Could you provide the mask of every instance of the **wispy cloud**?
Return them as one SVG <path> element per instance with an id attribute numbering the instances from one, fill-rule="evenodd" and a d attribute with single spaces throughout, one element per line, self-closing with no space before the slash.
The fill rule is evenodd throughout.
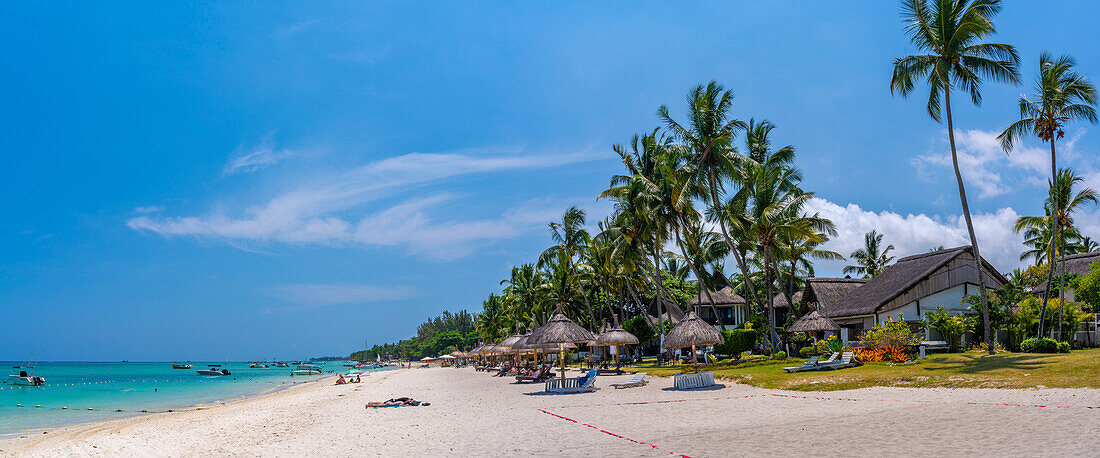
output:
<path id="1" fill-rule="evenodd" d="M 407 246 L 409 252 L 443 258 L 463 257 L 480 243 L 514 237 L 536 224 L 543 224 L 562 210 L 542 201 L 532 201 L 520 207 L 506 211 L 496 218 L 476 220 L 440 220 L 435 214 L 438 208 L 457 199 L 456 195 L 445 193 L 405 198 L 424 186 L 467 175 L 553 167 L 597 159 L 588 152 L 577 153 L 524 155 L 515 153 L 514 148 L 493 148 L 434 154 L 414 153 L 381 160 L 347 171 L 322 175 L 237 212 L 220 211 L 198 216 L 155 217 L 149 214 L 132 218 L 126 222 L 130 228 L 171 236 L 185 235 L 221 239 L 236 243 L 287 243 L 393 245 Z M 370 208 L 370 204 L 396 196 L 405 197 L 387 208 Z M 501 154 L 505 150 L 511 150 L 511 154 Z"/>
<path id="2" fill-rule="evenodd" d="M 237 149 L 233 156 L 223 168 L 223 174 L 227 176 L 243 173 L 251 173 L 276 164 L 295 155 L 293 151 L 286 149 L 277 150 L 274 145 L 269 135 L 260 145 L 252 148 L 247 148 L 243 145 Z"/>
<path id="3" fill-rule="evenodd" d="M 1050 172 L 1050 158 L 1048 149 L 1028 143 L 1016 146 L 1011 153 L 1005 153 L 997 139 L 998 131 L 969 130 L 956 130 L 956 141 L 960 170 L 967 185 L 977 189 L 979 198 L 989 198 L 1011 193 L 1020 182 L 1033 187 L 1045 188 Z M 921 177 L 934 182 L 941 174 L 953 178 L 950 152 L 945 145 L 941 151 L 915 157 L 911 161 Z M 1060 166 L 1081 166 L 1086 174 L 1093 170 L 1092 164 L 1081 162 L 1082 156 L 1075 148 L 1076 140 L 1085 133 L 1080 129 L 1072 138 L 1060 145 Z"/>
<path id="4" fill-rule="evenodd" d="M 265 290 L 263 294 L 297 305 L 265 309 L 264 313 L 274 313 L 325 307 L 336 305 L 349 305 L 407 300 L 416 297 L 415 289 L 405 286 L 382 286 L 355 284 L 295 284 L 278 286 Z"/>
<path id="5" fill-rule="evenodd" d="M 138 206 L 133 209 L 133 213 L 144 214 L 157 213 L 163 210 L 163 208 L 159 206 Z"/>

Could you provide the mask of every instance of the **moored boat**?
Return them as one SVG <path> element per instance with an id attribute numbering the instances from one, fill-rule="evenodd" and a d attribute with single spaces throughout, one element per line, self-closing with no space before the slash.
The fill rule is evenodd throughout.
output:
<path id="1" fill-rule="evenodd" d="M 44 377 L 33 375 L 22 369 L 18 374 L 10 374 L 9 378 L 12 384 L 23 386 L 43 386 L 45 382 Z"/>
<path id="2" fill-rule="evenodd" d="M 172 363 L 171 364 L 172 368 L 175 369 L 189 369 L 193 368 L 193 365 L 185 363 L 184 364 Z"/>
<path id="3" fill-rule="evenodd" d="M 228 370 L 220 368 L 220 365 L 210 365 L 209 369 L 199 370 L 195 371 L 200 375 L 207 376 L 224 376 L 232 374 Z"/>

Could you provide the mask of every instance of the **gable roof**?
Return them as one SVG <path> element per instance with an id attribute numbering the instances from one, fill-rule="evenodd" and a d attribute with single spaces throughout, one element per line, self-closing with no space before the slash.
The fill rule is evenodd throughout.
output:
<path id="1" fill-rule="evenodd" d="M 882 273 L 868 281 L 862 286 L 853 290 L 834 306 L 822 308 L 822 313 L 831 318 L 873 314 L 879 308 L 907 291 L 961 255 L 972 251 L 970 245 L 913 255 L 899 259 L 896 263 L 887 267 Z M 983 259 L 983 268 L 1003 283 L 1008 283 L 990 264 Z"/>
<path id="2" fill-rule="evenodd" d="M 785 308 L 790 306 L 786 298 L 786 296 L 783 292 L 779 292 L 774 298 L 773 302 L 773 306 L 777 308 Z M 803 291 L 798 291 L 792 294 L 792 300 L 797 303 L 801 302 L 803 295 Z"/>
<path id="3" fill-rule="evenodd" d="M 1066 256 L 1058 264 L 1058 269 L 1063 269 L 1062 262 L 1064 262 L 1064 268 L 1067 273 L 1082 275 L 1087 274 L 1093 262 L 1100 262 L 1100 250 L 1095 252 L 1083 253 Z M 1047 284 L 1045 280 L 1042 283 L 1034 288 L 1032 292 L 1042 292 L 1046 290 Z"/>
<path id="4" fill-rule="evenodd" d="M 818 302 L 821 309 L 830 308 L 839 305 L 840 301 L 852 291 L 866 283 L 869 279 L 857 278 L 843 278 L 811 277 L 806 280 L 806 284 L 802 297 L 804 302 Z"/>

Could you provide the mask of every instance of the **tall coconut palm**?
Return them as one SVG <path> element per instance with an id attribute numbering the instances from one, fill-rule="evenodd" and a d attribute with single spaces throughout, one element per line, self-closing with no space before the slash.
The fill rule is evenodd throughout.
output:
<path id="1" fill-rule="evenodd" d="M 902 5 L 906 30 L 912 45 L 928 53 L 895 59 L 891 83 L 891 92 L 906 97 L 914 91 L 916 81 L 925 77 L 930 88 L 927 106 L 927 114 L 937 122 L 941 122 L 941 102 L 946 115 L 948 136 L 961 205 L 974 255 L 974 265 L 978 275 L 985 340 L 990 353 L 995 352 L 991 334 L 985 281 L 981 266 L 981 257 L 970 214 L 963 181 L 958 163 L 951 106 L 952 89 L 956 87 L 968 93 L 973 103 L 979 106 L 981 102 L 980 88 L 984 78 L 1018 84 L 1019 80 L 1019 58 L 1014 46 L 998 43 L 986 43 L 981 41 L 996 32 L 991 20 L 1001 9 L 1000 0 L 905 0 Z"/>
<path id="2" fill-rule="evenodd" d="M 1087 205 L 1100 203 L 1100 194 L 1090 188 L 1075 190 L 1085 179 L 1070 169 L 1060 169 L 1056 175 L 1056 179 L 1050 183 L 1048 196 L 1045 205 L 1047 212 L 1046 217 L 1032 217 L 1026 216 L 1018 218 L 1014 226 L 1016 231 L 1027 230 L 1036 231 L 1051 227 L 1065 229 L 1053 235 L 1050 250 L 1050 272 L 1060 265 L 1060 281 L 1064 282 L 1064 258 L 1061 263 L 1056 262 L 1064 255 L 1067 248 L 1064 233 L 1076 234 L 1074 214 Z M 1044 300 L 1041 305 L 1038 333 L 1042 337 L 1044 328 L 1044 318 L 1048 294 L 1044 293 Z M 1053 287 L 1049 272 L 1046 292 Z M 1064 283 L 1060 286 L 1062 300 L 1064 303 Z M 1059 307 L 1059 324 L 1061 320 L 1062 308 Z"/>
<path id="3" fill-rule="evenodd" d="M 595 320 L 590 301 L 584 287 L 584 282 L 579 278 L 582 270 L 578 265 L 580 254 L 591 241 L 589 233 L 584 229 L 585 219 L 585 212 L 574 206 L 566 210 L 560 222 L 550 222 L 549 226 L 553 245 L 545 250 L 540 257 L 540 265 L 547 260 L 552 259 L 560 254 L 568 261 L 568 265 L 573 277 L 576 282 L 587 309 L 589 330 L 594 332 Z"/>
<path id="4" fill-rule="evenodd" d="M 851 254 L 850 258 L 856 262 L 856 264 L 847 266 L 842 270 L 846 274 L 854 273 L 863 276 L 863 278 L 871 278 L 879 275 L 890 262 L 896 258 L 887 254 L 894 249 L 893 244 L 882 247 L 883 234 L 878 234 L 875 229 L 870 232 L 865 234 L 865 244 L 863 248 L 858 249 Z"/>
<path id="5" fill-rule="evenodd" d="M 710 205 L 707 214 L 717 221 L 728 246 L 743 273 L 747 272 L 747 263 L 736 249 L 729 233 L 726 213 L 720 210 L 723 206 L 723 182 L 732 177 L 743 158 L 737 152 L 733 142 L 738 131 L 747 127 L 743 122 L 731 117 L 733 91 L 725 89 L 714 80 L 705 86 L 700 85 L 689 91 L 687 97 L 689 122 L 684 126 L 672 118 L 667 106 L 661 106 L 657 113 L 658 117 L 682 144 L 678 149 L 695 163 L 696 180 L 703 200 Z M 750 284 L 750 295 L 755 299 L 756 291 Z"/>
<path id="6" fill-rule="evenodd" d="M 1009 153 L 1024 135 L 1031 134 L 1049 144 L 1051 159 L 1051 180 L 1057 175 L 1056 154 L 1056 140 L 1064 136 L 1063 125 L 1081 119 L 1097 124 L 1097 117 L 1094 107 L 1097 97 L 1095 87 L 1082 75 L 1075 71 L 1076 62 L 1071 56 L 1061 56 L 1055 60 L 1049 53 L 1043 52 L 1040 57 L 1039 74 L 1034 87 L 1035 93 L 1031 96 L 1021 96 L 1019 100 L 1020 119 L 1007 127 L 998 137 L 1004 150 Z M 1065 238 L 1062 228 L 1058 227 L 1058 218 L 1053 218 L 1048 221 L 1053 225 L 1048 232 L 1052 240 L 1056 237 Z M 1046 243 L 1046 247 L 1050 252 L 1049 259 L 1055 259 L 1053 250 L 1056 243 Z M 1045 307 L 1049 292 L 1049 287 L 1043 294 L 1042 300 Z M 1052 281 L 1054 269 L 1048 269 L 1048 284 Z M 1056 201 L 1052 213 L 1059 213 Z M 1040 334 L 1044 316 L 1040 315 Z"/>

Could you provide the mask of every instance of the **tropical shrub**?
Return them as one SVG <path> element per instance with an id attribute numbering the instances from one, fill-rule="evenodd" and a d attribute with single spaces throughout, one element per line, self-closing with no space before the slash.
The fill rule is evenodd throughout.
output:
<path id="1" fill-rule="evenodd" d="M 656 329 L 647 321 L 645 317 L 641 315 L 636 316 L 631 318 L 623 323 L 623 329 L 636 336 L 641 344 L 646 344 L 654 341 L 657 337 Z"/>
<path id="2" fill-rule="evenodd" d="M 808 357 L 812 354 L 815 353 L 815 348 L 812 346 L 805 346 L 807 347 L 802 347 L 799 351 L 799 355 L 802 357 Z"/>
<path id="3" fill-rule="evenodd" d="M 1021 344 L 1021 351 L 1028 353 L 1054 353 L 1058 352 L 1058 342 L 1049 338 L 1032 338 L 1024 340 Z"/>
<path id="4" fill-rule="evenodd" d="M 1057 343 L 1057 349 L 1058 353 L 1069 353 L 1071 348 L 1069 342 L 1068 342 L 1061 341 Z"/>
<path id="5" fill-rule="evenodd" d="M 759 331 L 752 329 L 736 329 L 722 332 L 725 342 L 714 346 L 714 351 L 719 354 L 728 355 L 738 355 L 745 351 L 749 351 L 756 347 L 760 337 Z"/>
<path id="6" fill-rule="evenodd" d="M 934 329 L 940 333 L 948 344 L 950 351 L 954 352 L 958 350 L 960 339 L 966 332 L 970 332 L 974 327 L 974 320 L 970 317 L 951 313 L 946 307 L 940 306 L 933 311 L 926 314 L 926 325 Z"/>
<path id="7" fill-rule="evenodd" d="M 822 354 L 840 352 L 849 347 L 835 335 L 833 335 L 826 339 L 815 342 L 815 351 Z"/>
<path id="8" fill-rule="evenodd" d="M 898 363 L 903 363 L 909 360 L 910 356 L 910 352 L 908 347 L 889 346 L 884 349 L 888 356 L 891 361 Z"/>
<path id="9" fill-rule="evenodd" d="M 1091 264 L 1090 269 L 1084 276 L 1078 279 L 1074 294 L 1077 300 L 1085 305 L 1084 311 L 1095 313 L 1100 312 L 1100 263 L 1095 262 Z"/>
<path id="10" fill-rule="evenodd" d="M 868 362 L 884 361 L 887 356 L 887 352 L 884 348 L 868 347 L 863 347 L 858 350 L 856 354 L 857 358 L 861 361 Z"/>
<path id="11" fill-rule="evenodd" d="M 910 346 L 919 344 L 921 340 L 920 336 L 912 333 L 908 323 L 902 320 L 896 322 L 890 319 L 886 322 L 875 326 L 872 329 L 865 331 L 861 337 L 860 344 L 861 348 L 879 348 L 884 349 L 892 346 L 906 348 Z"/>
<path id="12" fill-rule="evenodd" d="M 780 360 L 784 360 L 788 357 L 787 353 L 784 351 L 778 351 L 772 355 L 772 359 Z"/>

